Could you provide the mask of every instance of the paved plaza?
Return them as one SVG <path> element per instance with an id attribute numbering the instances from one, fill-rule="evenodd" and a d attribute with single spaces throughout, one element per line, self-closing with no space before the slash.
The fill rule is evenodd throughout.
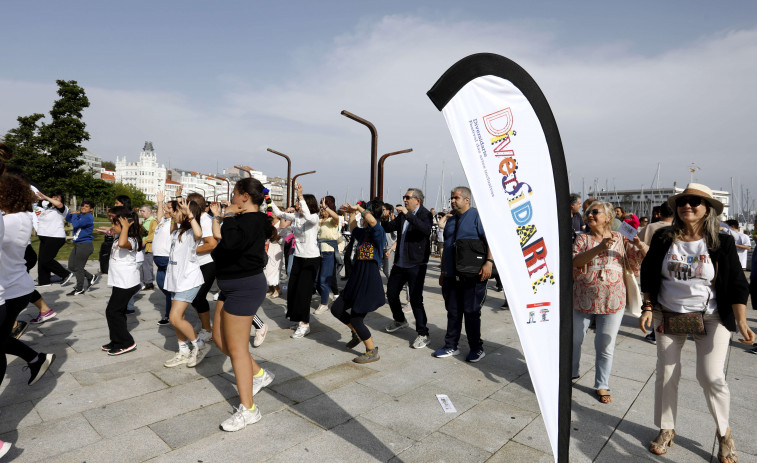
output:
<path id="1" fill-rule="evenodd" d="M 390 334 L 382 330 L 392 319 L 387 305 L 365 318 L 379 349 L 381 361 L 361 366 L 350 361 L 362 350 L 346 351 L 349 331 L 328 313 L 311 319 L 311 334 L 300 340 L 290 339 L 284 299 L 266 300 L 259 313 L 271 328 L 263 345 L 252 350 L 255 359 L 276 375 L 273 383 L 254 397 L 264 419 L 236 433 L 225 433 L 218 428 L 238 403 L 230 361 L 214 347 L 198 368 L 163 368 L 177 347 L 172 327 L 158 327 L 163 297 L 159 291 L 140 291 L 136 315 L 130 316 L 130 328 L 139 348 L 135 352 L 111 358 L 99 349 L 108 339 L 104 311 L 109 293 L 105 278 L 84 296 L 65 297 L 71 286 L 42 288 L 42 294 L 59 316 L 41 325 L 31 326 L 22 339 L 38 350 L 57 354 L 57 360 L 42 380 L 30 387 L 21 360 L 13 358 L 0 391 L 0 438 L 15 445 L 3 462 L 264 462 L 552 462 L 548 440 L 510 313 L 499 309 L 503 295 L 490 290 L 482 315 L 482 329 L 487 357 L 475 365 L 464 361 L 468 348 L 463 336 L 460 356 L 436 360 L 430 354 L 443 344 L 446 315 L 438 282 L 438 261 L 432 261 L 427 275 L 425 297 L 432 343 L 428 348 L 416 350 L 408 347 L 415 335 L 412 326 Z M 580 378 L 574 386 L 570 455 L 573 462 L 666 461 L 717 461 L 716 430 L 694 372 L 694 343 L 685 346 L 675 445 L 663 458 L 648 453 L 646 444 L 658 433 L 653 423 L 655 347 L 644 341 L 632 317 L 626 317 L 617 341 L 611 384 L 614 402 L 606 406 L 596 401 L 593 391 L 593 332 L 585 339 Z M 757 462 L 757 442 L 753 433 L 757 411 L 757 357 L 734 342 L 726 366 L 731 392 L 731 423 L 741 463 Z M 445 413 L 435 395 L 448 395 L 457 413 Z M 20 315 L 23 321 L 35 317 L 33 307 Z M 750 326 L 757 327 L 757 315 L 749 309 Z M 189 318 L 197 325 L 196 315 L 190 307 Z"/>

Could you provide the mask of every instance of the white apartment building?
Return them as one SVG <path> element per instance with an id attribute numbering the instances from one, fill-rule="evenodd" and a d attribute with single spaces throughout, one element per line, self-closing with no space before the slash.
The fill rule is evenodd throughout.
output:
<path id="1" fill-rule="evenodd" d="M 100 178 L 101 170 L 102 158 L 86 150 L 85 150 L 78 159 L 84 162 L 80 168 L 88 172 L 92 172 L 93 178 Z"/>
<path id="2" fill-rule="evenodd" d="M 131 163 L 127 162 L 126 157 L 120 158 L 116 157 L 116 171 L 115 176 L 116 182 L 133 185 L 145 194 L 147 200 L 156 202 L 156 192 L 160 190 L 165 190 L 166 172 L 165 165 L 158 165 L 157 160 L 157 156 L 153 147 L 152 142 L 146 141 L 139 158 L 138 162 Z"/>

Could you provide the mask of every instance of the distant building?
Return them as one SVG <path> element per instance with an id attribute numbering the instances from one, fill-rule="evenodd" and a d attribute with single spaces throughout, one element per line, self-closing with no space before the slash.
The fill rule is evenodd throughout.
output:
<path id="1" fill-rule="evenodd" d="M 88 172 L 91 172 L 94 178 L 100 178 L 100 173 L 102 162 L 102 158 L 90 152 L 85 150 L 83 154 L 78 158 L 83 162 L 82 169 Z"/>
<path id="2" fill-rule="evenodd" d="M 606 191 L 588 191 L 583 199 L 594 198 L 598 200 L 605 201 L 612 203 L 614 207 L 621 206 L 627 212 L 631 212 L 640 217 L 643 216 L 652 217 L 652 208 L 659 205 L 668 198 L 673 195 L 681 192 L 685 189 L 677 187 L 670 188 L 649 189 Z M 726 191 L 713 190 L 713 197 L 724 204 L 723 217 L 729 217 L 730 193 Z"/>
<path id="3" fill-rule="evenodd" d="M 172 180 L 165 180 L 165 200 L 173 200 L 177 196 L 178 190 L 181 185 L 180 183 Z"/>
<path id="4" fill-rule="evenodd" d="M 265 185 L 270 191 L 271 200 L 277 204 L 278 206 L 283 208 L 287 203 L 286 199 L 287 189 L 286 187 L 287 183 L 286 179 L 281 177 L 268 177 L 268 181 Z"/>
<path id="5" fill-rule="evenodd" d="M 114 170 L 110 170 L 103 167 L 101 167 L 100 170 L 99 178 L 109 183 L 115 183 L 115 172 Z"/>
<path id="6" fill-rule="evenodd" d="M 115 176 L 116 182 L 132 185 L 139 189 L 145 195 L 147 200 L 154 202 L 156 201 L 156 192 L 160 190 L 165 190 L 166 172 L 165 165 L 158 165 L 157 161 L 157 157 L 151 141 L 145 143 L 138 162 L 132 163 L 127 162 L 125 156 L 122 158 L 116 158 L 116 167 Z"/>

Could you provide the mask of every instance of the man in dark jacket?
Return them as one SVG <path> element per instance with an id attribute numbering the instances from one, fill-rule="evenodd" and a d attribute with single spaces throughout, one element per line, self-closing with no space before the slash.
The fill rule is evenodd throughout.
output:
<path id="1" fill-rule="evenodd" d="M 427 318 L 423 304 L 423 295 L 424 283 L 430 252 L 430 236 L 432 225 L 432 215 L 423 205 L 424 194 L 420 189 L 410 188 L 403 198 L 404 206 L 397 207 L 397 216 L 389 221 L 387 212 L 382 220 L 382 226 L 388 234 L 397 231 L 397 242 L 394 261 L 387 284 L 387 298 L 394 320 L 386 329 L 387 332 L 393 332 L 408 325 L 402 310 L 399 296 L 403 286 L 408 283 L 410 295 L 410 302 L 416 322 L 417 337 L 412 344 L 412 348 L 423 348 L 429 344 L 429 332 L 427 326 Z"/>

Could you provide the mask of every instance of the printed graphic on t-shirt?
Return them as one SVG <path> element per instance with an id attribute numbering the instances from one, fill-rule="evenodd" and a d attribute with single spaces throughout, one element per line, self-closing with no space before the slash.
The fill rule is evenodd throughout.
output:
<path id="1" fill-rule="evenodd" d="M 668 254 L 668 259 L 667 270 L 671 279 L 680 280 L 705 279 L 705 266 L 711 265 L 709 254 L 695 255 L 688 255 L 673 252 Z"/>

